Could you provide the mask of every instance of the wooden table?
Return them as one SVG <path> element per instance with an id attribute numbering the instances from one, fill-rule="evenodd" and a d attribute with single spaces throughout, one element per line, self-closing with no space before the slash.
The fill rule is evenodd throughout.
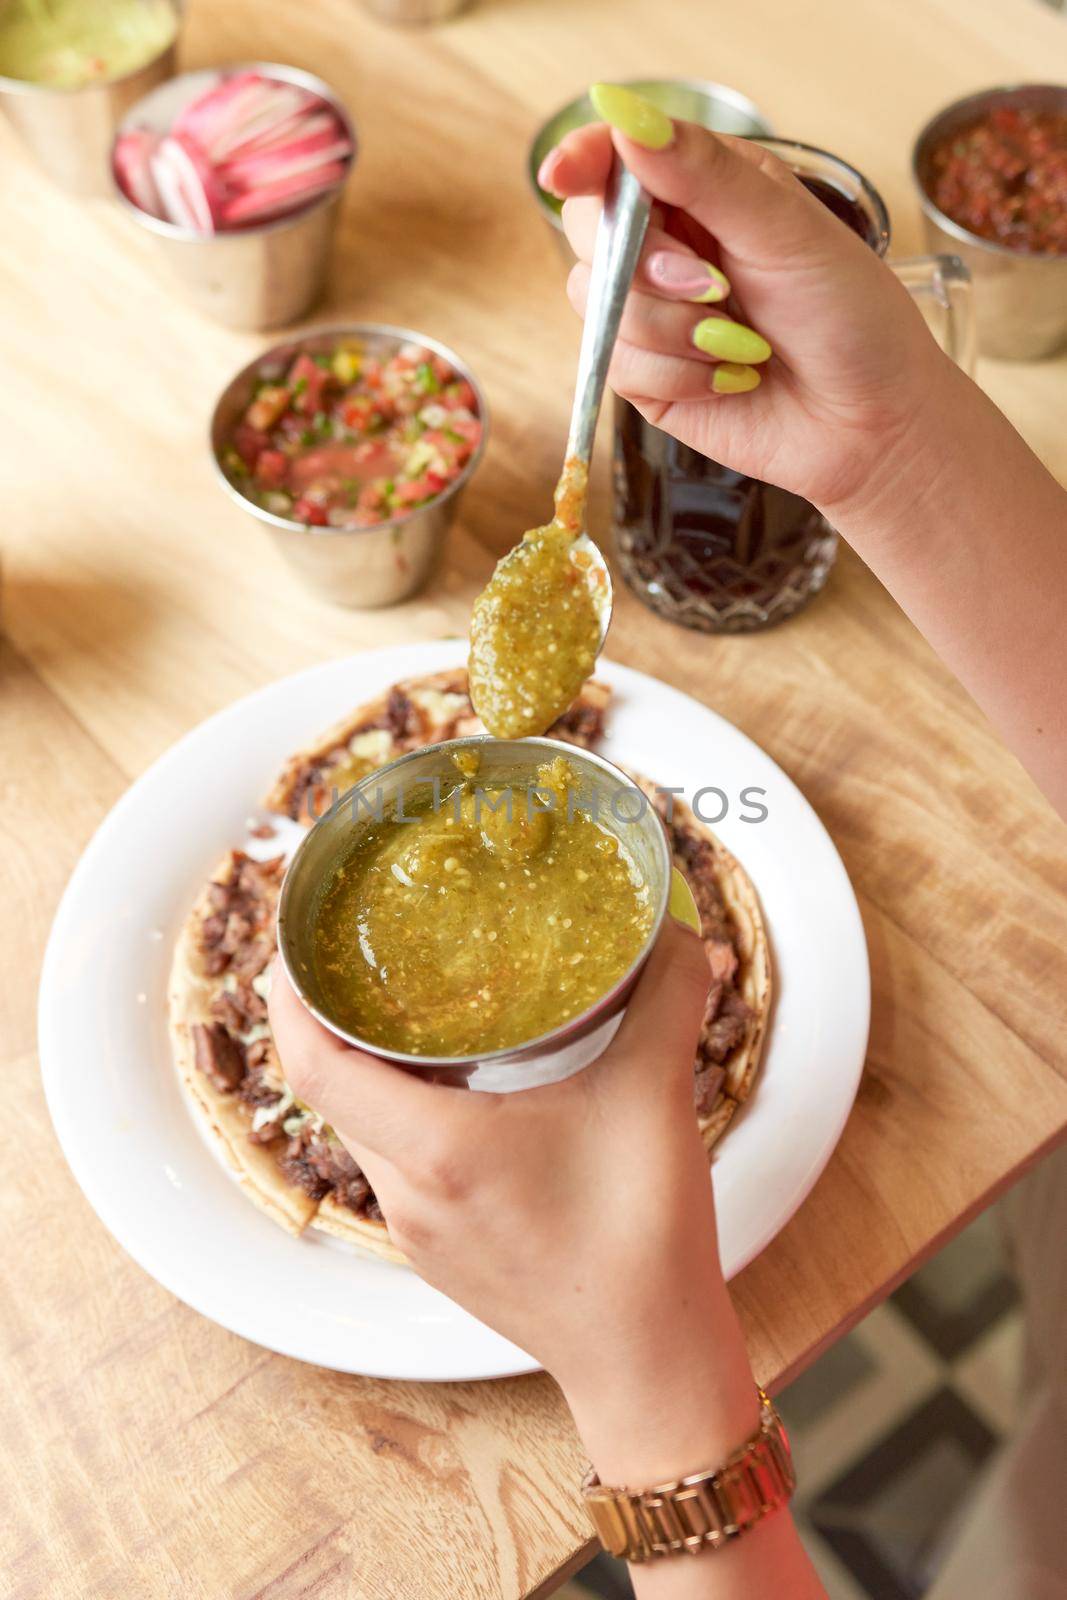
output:
<path id="1" fill-rule="evenodd" d="M 262 341 L 205 325 L 165 290 L 151 244 L 105 203 L 79 205 L 45 187 L 6 135 L 0 151 L 0 255 L 6 348 L 0 410 L 7 474 L 3 539 L 5 631 L 0 668 L 5 906 L 0 1011 L 7 1111 L 0 1308 L 5 1380 L 0 1407 L 0 1564 L 11 1599 L 429 1600 L 456 1595 L 502 1600 L 550 1591 L 591 1549 L 576 1492 L 580 1455 L 558 1394 L 546 1377 L 451 1388 L 353 1380 L 272 1356 L 198 1318 L 143 1275 L 103 1231 L 65 1170 L 44 1112 L 34 1054 L 34 983 L 60 888 L 92 830 L 129 782 L 182 732 L 238 695 L 316 660 L 396 641 L 464 632 L 471 599 L 500 550 L 544 508 L 559 457 L 579 328 L 563 298 L 559 260 L 524 187 L 523 152 L 540 118 L 594 77 L 703 73 L 748 91 L 780 129 L 840 151 L 878 182 L 896 218 L 898 250 L 920 248 L 906 162 L 912 133 L 938 104 L 985 83 L 1044 77 L 1067 45 L 1064 20 L 1025 0 L 834 0 L 797 8 L 766 0 L 709 11 L 696 0 L 485 0 L 453 25 L 421 34 L 387 31 L 345 0 L 290 7 L 193 0 L 184 53 L 187 66 L 251 56 L 297 62 L 332 79 L 354 110 L 363 141 L 325 315 L 395 320 L 434 332 L 468 356 L 489 390 L 493 436 L 440 580 L 414 603 L 368 616 L 331 609 L 296 590 L 253 524 L 219 494 L 203 444 L 215 392 Z M 1061 827 L 972 705 L 859 561 L 844 551 L 829 591 L 802 617 L 760 639 L 714 640 L 671 628 L 620 590 L 612 654 L 702 698 L 757 739 L 803 788 L 836 838 L 861 899 L 875 976 L 872 1045 L 858 1104 L 829 1170 L 795 1220 L 735 1286 L 757 1374 L 774 1386 L 799 1370 L 1049 1147 L 1067 1123 L 1062 1001 L 1067 985 L 1067 864 Z M 985 368 L 981 379 L 1061 477 L 1067 478 L 1062 362 Z"/>

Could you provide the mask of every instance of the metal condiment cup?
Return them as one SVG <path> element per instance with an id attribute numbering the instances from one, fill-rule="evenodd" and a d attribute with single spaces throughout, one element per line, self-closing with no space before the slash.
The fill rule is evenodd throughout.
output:
<path id="1" fill-rule="evenodd" d="M 410 597 L 425 583 L 444 544 L 463 491 L 483 453 L 489 424 L 485 397 L 470 368 L 446 345 L 415 331 L 380 323 L 359 323 L 314 329 L 268 349 L 236 374 L 217 400 L 210 426 L 210 442 L 216 469 L 231 499 L 266 526 L 284 557 L 315 593 L 338 604 L 366 609 L 391 605 Z M 368 355 L 386 360 L 407 342 L 423 345 L 442 357 L 474 390 L 483 435 L 460 475 L 433 500 L 402 515 L 368 527 L 309 526 L 261 508 L 246 497 L 225 473 L 220 460 L 234 428 L 252 399 L 257 381 L 279 381 L 298 353 L 327 353 L 343 340 L 358 341 Z"/>
<path id="2" fill-rule="evenodd" d="M 975 286 L 975 305 L 979 350 L 985 355 L 1017 360 L 1035 359 L 1053 354 L 1067 343 L 1067 254 L 1038 253 L 1012 249 L 974 234 L 942 213 L 930 197 L 932 154 L 951 135 L 995 107 L 1006 106 L 1067 113 L 1067 85 L 1021 85 L 989 89 L 956 101 L 935 115 L 920 132 L 913 150 L 912 169 L 922 211 L 926 240 L 931 251 L 955 253 L 971 272 Z"/>
<path id="3" fill-rule="evenodd" d="M 478 737 L 453 740 L 408 754 L 367 776 L 333 804 L 304 838 L 289 865 L 278 906 L 278 947 L 290 982 L 309 1011 L 339 1038 L 384 1059 L 480 1089 L 504 1092 L 562 1080 L 594 1060 L 610 1041 L 642 969 L 658 937 L 668 905 L 671 881 L 671 858 L 665 830 L 653 806 L 624 772 L 596 754 L 550 739 L 499 740 Z M 418 793 L 448 793 L 459 776 L 452 757 L 456 751 L 477 751 L 481 762 L 474 782 L 487 790 L 512 786 L 517 804 L 523 804 L 542 764 L 562 756 L 576 775 L 575 806 L 596 804 L 598 820 L 621 840 L 651 892 L 653 914 L 650 930 L 641 951 L 621 978 L 586 1011 L 526 1043 L 477 1056 L 441 1057 L 404 1053 L 367 1041 L 332 1018 L 317 981 L 315 955 L 321 899 L 334 869 L 379 808 L 386 814 L 400 796 L 408 816 L 416 809 Z"/>
<path id="4" fill-rule="evenodd" d="M 624 86 L 646 97 L 674 118 L 693 122 L 717 131 L 749 137 L 768 136 L 773 132 L 770 125 L 755 104 L 743 94 L 726 85 L 695 79 L 625 80 Z M 531 145 L 527 160 L 527 175 L 539 210 L 550 227 L 565 259 L 570 263 L 575 259 L 562 229 L 561 202 L 540 187 L 536 178 L 544 158 L 573 129 L 599 120 L 587 93 L 559 109 L 539 130 Z"/>
<path id="5" fill-rule="evenodd" d="M 161 53 L 130 74 L 66 89 L 0 76 L 0 105 L 44 171 L 60 186 L 77 194 L 105 196 L 113 192 L 110 157 L 116 127 L 129 109 L 157 85 L 171 78 L 176 70 L 177 32 L 182 16 L 181 6 L 174 5 L 177 20 L 175 38 Z"/>
<path id="6" fill-rule="evenodd" d="M 296 321 L 318 297 L 323 284 L 343 189 L 357 156 L 356 133 L 343 105 L 325 81 L 303 70 L 268 62 L 247 62 L 180 75 L 139 101 L 122 121 L 116 139 L 128 130 L 145 127 L 162 132 L 169 129 L 182 108 L 226 77 L 250 70 L 309 91 L 327 102 L 340 119 L 354 146 L 343 177 L 329 190 L 310 200 L 305 206 L 269 221 L 207 236 L 155 217 L 136 206 L 121 190 L 111 161 L 111 187 L 130 216 L 157 237 L 170 269 L 188 299 L 205 314 L 229 326 L 244 329 L 266 329 Z"/>

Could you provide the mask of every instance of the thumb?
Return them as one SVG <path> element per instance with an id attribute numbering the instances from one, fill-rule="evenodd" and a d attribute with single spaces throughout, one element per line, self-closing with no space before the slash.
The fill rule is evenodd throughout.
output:
<path id="1" fill-rule="evenodd" d="M 294 991 L 279 957 L 272 967 L 268 1005 L 270 1025 L 284 1076 L 297 1098 L 323 1116 L 343 1139 L 392 1161 L 399 1161 L 419 1145 L 427 1130 L 459 1110 L 459 1104 L 470 1099 L 344 1043 L 315 1020 Z"/>
<path id="2" fill-rule="evenodd" d="M 701 938 L 668 915 L 656 945 L 641 976 L 613 1042 L 588 1071 L 618 1070 L 623 1062 L 632 1062 L 643 1070 L 650 1056 L 690 1076 L 710 985 L 710 972 Z"/>

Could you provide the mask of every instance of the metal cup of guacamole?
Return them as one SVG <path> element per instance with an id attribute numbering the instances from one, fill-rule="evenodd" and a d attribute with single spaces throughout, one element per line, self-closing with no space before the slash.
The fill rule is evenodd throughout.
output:
<path id="1" fill-rule="evenodd" d="M 181 7 L 175 0 L 6 0 L 0 7 L 0 105 L 49 178 L 75 193 L 102 196 L 111 193 L 109 153 L 116 126 L 132 105 L 174 73 Z"/>
<path id="2" fill-rule="evenodd" d="M 496 740 L 482 737 L 455 740 L 412 753 L 369 775 L 333 802 L 303 840 L 290 865 L 279 900 L 278 945 L 289 979 L 311 1013 L 342 1040 L 388 1060 L 475 1088 L 501 1092 L 558 1081 L 583 1068 L 606 1048 L 663 922 L 670 894 L 671 864 L 667 837 L 654 807 L 628 776 L 598 755 L 549 739 Z"/>

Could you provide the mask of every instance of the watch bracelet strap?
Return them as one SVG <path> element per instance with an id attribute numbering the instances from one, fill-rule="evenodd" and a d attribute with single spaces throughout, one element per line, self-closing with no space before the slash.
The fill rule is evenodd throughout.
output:
<path id="1" fill-rule="evenodd" d="M 760 1429 L 717 1470 L 695 1474 L 639 1492 L 604 1487 L 591 1469 L 582 1485 L 587 1510 L 606 1551 L 631 1563 L 678 1553 L 696 1554 L 705 1549 L 716 1549 L 736 1538 L 787 1503 L 795 1490 L 796 1478 L 786 1431 L 769 1397 L 760 1389 Z"/>

